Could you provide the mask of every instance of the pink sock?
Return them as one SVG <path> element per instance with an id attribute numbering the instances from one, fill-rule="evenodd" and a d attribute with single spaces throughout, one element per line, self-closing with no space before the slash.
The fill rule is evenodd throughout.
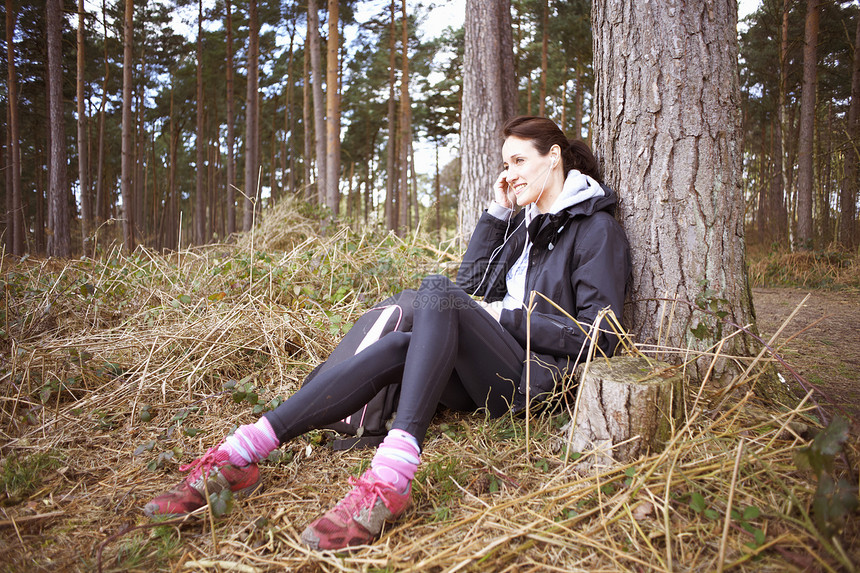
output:
<path id="1" fill-rule="evenodd" d="M 405 492 L 413 479 L 420 459 L 420 451 L 416 438 L 403 430 L 394 429 L 389 432 L 384 441 L 378 448 L 371 463 L 372 470 L 377 477 L 393 486 L 399 492 Z"/>
<path id="2" fill-rule="evenodd" d="M 257 462 L 265 458 L 280 445 L 272 427 L 265 417 L 261 417 L 254 425 L 242 425 L 231 435 L 227 437 L 224 443 L 219 449 L 228 452 L 231 464 L 242 467 Z"/>

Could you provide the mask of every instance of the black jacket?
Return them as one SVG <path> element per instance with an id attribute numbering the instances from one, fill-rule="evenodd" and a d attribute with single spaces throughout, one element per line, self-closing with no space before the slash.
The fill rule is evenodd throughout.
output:
<path id="1" fill-rule="evenodd" d="M 505 275 L 523 252 L 527 233 L 532 242 L 526 278 L 526 305 L 531 291 L 543 294 L 580 323 L 572 321 L 541 296 L 535 296 L 535 306 L 530 319 L 530 333 L 532 358 L 530 395 L 535 398 L 554 389 L 555 385 L 586 356 L 589 344 L 586 334 L 602 309 L 610 307 L 620 322 L 631 269 L 629 246 L 625 233 L 614 217 L 617 195 L 604 185 L 605 196 L 590 199 L 553 214 L 541 214 L 534 218 L 529 226 L 518 226 L 526 214 L 523 209 L 508 223 L 485 212 L 478 222 L 458 273 L 457 284 L 468 293 L 483 296 L 486 302 L 502 300 L 506 293 Z M 526 348 L 527 312 L 521 309 L 501 311 L 500 323 Z M 610 356 L 619 342 L 605 318 L 600 328 L 611 332 L 599 335 L 598 346 Z M 526 372 L 524 368 L 515 407 L 525 405 Z M 505 243 L 505 232 L 515 230 Z"/>

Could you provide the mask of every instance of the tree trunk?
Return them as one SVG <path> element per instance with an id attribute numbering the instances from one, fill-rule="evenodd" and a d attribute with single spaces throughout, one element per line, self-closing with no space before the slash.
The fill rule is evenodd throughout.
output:
<path id="1" fill-rule="evenodd" d="M 438 241 L 442 241 L 441 205 L 441 187 L 440 176 L 439 153 L 439 142 L 437 141 L 434 147 L 435 155 L 434 189 L 435 205 L 436 232 Z"/>
<path id="2" fill-rule="evenodd" d="M 236 182 L 235 167 L 235 125 L 234 71 L 232 17 L 232 7 L 231 0 L 225 0 L 226 30 L 226 84 L 227 108 L 226 112 L 227 122 L 227 160 L 226 171 L 227 179 L 226 183 L 227 237 L 233 236 L 236 231 L 236 210 L 235 187 Z"/>
<path id="3" fill-rule="evenodd" d="M 464 45 L 463 99 L 461 118 L 461 170 L 460 199 L 458 208 L 460 240 L 464 242 L 470 237 L 480 215 L 492 197 L 492 184 L 500 172 L 501 143 L 499 132 L 505 121 L 514 115 L 516 110 L 516 82 L 510 78 L 508 70 L 513 69 L 512 29 L 511 25 L 510 0 L 467 0 Z"/>
<path id="4" fill-rule="evenodd" d="M 103 56 L 105 69 L 102 84 L 102 96 L 99 111 L 99 116 L 96 175 L 95 190 L 95 221 L 97 225 L 107 220 L 107 205 L 104 176 L 105 150 L 105 130 L 107 94 L 107 87 L 110 74 L 110 68 L 107 49 L 108 42 L 104 42 Z M 106 0 L 102 1 L 103 31 L 103 37 L 107 39 L 108 29 L 106 23 Z"/>
<path id="5" fill-rule="evenodd" d="M 196 49 L 196 105 L 195 144 L 196 154 L 195 179 L 196 183 L 194 209 L 194 242 L 199 245 L 205 244 L 206 240 L 205 228 L 206 224 L 206 202 L 204 182 L 205 149 L 204 124 L 203 75 L 202 62 L 203 54 L 202 25 L 203 15 L 202 0 L 198 0 L 198 23 Z"/>
<path id="6" fill-rule="evenodd" d="M 89 180 L 87 121 L 85 110 L 85 63 L 84 56 L 85 34 L 85 23 L 84 0 L 78 0 L 77 58 L 77 70 L 76 93 L 79 183 L 81 198 L 81 222 L 82 250 L 84 255 L 91 256 L 90 235 L 92 224 L 92 205 Z"/>
<path id="7" fill-rule="evenodd" d="M 133 210 L 132 172 L 134 166 L 133 159 L 132 121 L 132 76 L 133 56 L 132 52 L 133 40 L 133 0 L 125 0 L 125 15 L 123 25 L 123 39 L 124 45 L 123 68 L 122 134 L 121 191 L 124 212 L 123 227 L 124 246 L 127 253 L 135 249 Z"/>
<path id="8" fill-rule="evenodd" d="M 36 172 L 35 179 L 36 202 L 35 207 L 34 236 L 35 251 L 40 252 L 45 252 L 46 248 L 46 205 L 43 175 L 43 171 L 40 167 Z M 42 153 L 38 153 L 39 165 L 41 165 Z"/>
<path id="9" fill-rule="evenodd" d="M 786 207 L 787 183 L 784 133 L 786 128 L 786 90 L 788 47 L 789 0 L 784 0 L 782 10 L 782 20 L 780 46 L 779 84 L 778 99 L 777 103 L 778 111 L 774 133 L 774 154 L 776 161 L 774 172 L 774 180 L 770 195 L 770 222 L 769 229 L 772 240 L 782 244 L 788 239 L 788 220 Z"/>
<path id="10" fill-rule="evenodd" d="M 25 231 L 22 195 L 20 137 L 17 78 L 15 59 L 14 34 L 16 17 L 12 0 L 6 0 L 6 26 L 8 114 L 7 119 L 10 144 L 7 160 L 11 168 L 10 186 L 6 189 L 10 209 L 7 210 L 7 238 L 10 244 L 10 253 L 19 256 L 24 255 L 25 247 L 24 235 Z"/>
<path id="11" fill-rule="evenodd" d="M 817 66 L 817 48 L 819 21 L 819 0 L 808 0 L 805 30 L 803 77 L 801 97 L 800 126 L 798 158 L 797 244 L 798 248 L 805 250 L 813 248 L 813 226 L 812 207 L 814 172 L 813 149 L 815 134 L 815 113 Z"/>
<path id="12" fill-rule="evenodd" d="M 599 0 L 593 6 L 595 92 L 593 121 L 597 155 L 602 159 L 607 183 L 621 193 L 620 218 L 630 240 L 634 274 L 630 304 L 625 323 L 641 344 L 667 348 L 708 349 L 723 338 L 723 323 L 697 309 L 697 305 L 728 313 L 725 319 L 742 326 L 753 322 L 752 300 L 745 270 L 744 201 L 741 179 L 741 138 L 740 95 L 737 71 L 737 3 L 733 0 L 719 0 L 706 4 L 684 0 L 677 5 Z M 753 352 L 749 338 L 738 336 L 725 340 L 723 356 L 748 356 Z M 725 384 L 736 371 L 731 360 L 723 357 L 715 363 L 711 381 Z M 698 364 L 702 375 L 712 360 L 703 356 Z M 671 317 L 671 325 L 660 317 Z M 678 304 L 663 301 L 677 298 Z"/>
<path id="13" fill-rule="evenodd" d="M 398 226 L 398 202 L 396 198 L 397 189 L 396 158 L 396 110 L 395 87 L 396 76 L 395 68 L 396 30 L 396 14 L 395 0 L 391 0 L 390 11 L 389 46 L 389 93 L 387 123 L 388 127 L 388 138 L 386 162 L 387 171 L 385 209 L 386 221 L 388 230 L 396 230 Z"/>
<path id="14" fill-rule="evenodd" d="M 538 115 L 542 117 L 546 115 L 545 109 L 547 93 L 548 49 L 549 32 L 548 34 L 549 4 L 549 0 L 544 0 L 543 6 L 541 30 L 542 36 L 541 61 L 541 74 L 539 92 Z"/>
<path id="15" fill-rule="evenodd" d="M 582 78 L 581 66 L 578 62 L 575 67 L 575 81 L 574 104 L 574 130 L 573 137 L 576 139 L 582 139 L 583 117 L 583 107 L 585 87 Z"/>
<path id="16" fill-rule="evenodd" d="M 243 230 L 248 231 L 252 228 L 258 195 L 259 137 L 259 115 L 258 111 L 259 101 L 258 83 L 259 63 L 259 26 L 256 0 L 250 0 L 249 5 L 248 74 L 247 84 L 246 103 L 245 168 L 245 197 L 243 215 Z"/>
<path id="17" fill-rule="evenodd" d="M 398 234 L 403 237 L 409 230 L 409 199 L 410 195 L 409 188 L 409 150 L 411 142 L 411 121 L 409 87 L 408 25 L 406 0 L 402 1 L 402 34 L 401 38 L 402 60 L 402 67 L 400 93 L 400 181 L 398 197 L 399 208 L 398 225 Z"/>
<path id="18" fill-rule="evenodd" d="M 63 104 L 62 49 L 62 0 L 46 0 L 47 56 L 49 116 L 49 122 L 51 138 L 49 160 L 51 167 L 49 172 L 48 195 L 49 217 L 51 232 L 48 238 L 47 256 L 66 258 L 71 256 L 70 222 L 70 192 L 67 181 L 67 161 Z"/>
<path id="19" fill-rule="evenodd" d="M 4 134 L 5 136 L 4 143 L 0 157 L 0 165 L 4 165 L 8 166 L 3 171 L 5 210 L 4 223 L 5 227 L 4 240 L 5 252 L 13 254 L 14 210 L 13 204 L 11 146 L 11 128 L 9 124 L 9 106 L 7 100 L 6 113 L 7 120 L 5 124 Z"/>
<path id="20" fill-rule="evenodd" d="M 285 91 L 284 130 L 281 154 L 281 174 L 283 191 L 287 191 L 292 195 L 295 189 L 293 141 L 294 128 L 293 115 L 293 87 L 295 83 L 294 74 L 294 52 L 295 31 L 291 29 L 287 70 L 287 81 Z"/>
<path id="21" fill-rule="evenodd" d="M 168 178 L 169 182 L 170 205 L 169 210 L 169 231 L 167 246 L 172 248 L 175 244 L 177 251 L 181 249 L 179 240 L 181 231 L 180 223 L 178 213 L 178 193 L 176 186 L 177 157 L 180 134 L 180 130 L 176 124 L 174 109 L 174 88 L 171 82 L 170 107 L 171 111 L 170 120 L 170 131 L 171 135 L 170 146 L 170 166 Z"/>
<path id="22" fill-rule="evenodd" d="M 856 31 L 852 79 L 851 100 L 847 117 L 847 146 L 845 151 L 844 168 L 844 174 L 840 190 L 840 241 L 845 248 L 854 249 L 857 245 L 856 222 L 856 205 L 858 190 L 858 164 L 860 162 L 860 18 L 858 18 Z"/>
<path id="23" fill-rule="evenodd" d="M 321 41 L 319 31 L 320 26 L 317 0 L 308 0 L 308 34 L 312 81 L 314 120 L 314 128 L 317 180 L 317 205 L 326 205 L 326 178 L 327 174 L 326 163 L 326 130 L 324 100 L 322 87 L 323 77 L 321 58 Z"/>
<path id="24" fill-rule="evenodd" d="M 340 107 L 339 84 L 339 50 L 340 46 L 339 21 L 339 0 L 328 0 L 328 28 L 327 53 L 326 106 L 326 199 L 325 203 L 334 217 L 338 214 L 340 198 L 339 189 L 340 167 Z"/>
<path id="25" fill-rule="evenodd" d="M 310 105 L 310 92 L 309 85 L 310 81 L 309 62 L 308 54 L 306 49 L 303 55 L 303 74 L 302 97 L 303 101 L 302 106 L 302 121 L 304 136 L 303 140 L 304 146 L 303 160 L 304 192 L 305 199 L 311 202 L 315 202 L 317 198 L 311 183 L 311 161 L 313 144 L 312 139 L 312 135 Z"/>

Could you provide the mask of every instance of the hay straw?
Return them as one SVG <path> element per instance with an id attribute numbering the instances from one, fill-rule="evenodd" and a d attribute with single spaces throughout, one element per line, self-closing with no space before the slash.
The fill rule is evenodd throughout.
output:
<path id="1" fill-rule="evenodd" d="M 105 571 L 253 570 L 258 571 L 448 571 L 771 570 L 850 570 L 860 558 L 858 520 L 848 520 L 835 541 L 818 533 L 810 513 L 816 480 L 796 467 L 792 457 L 820 425 L 808 394 L 797 407 L 776 411 L 750 393 L 715 394 L 702 380 L 689 384 L 686 421 L 675 428 L 665 450 L 589 475 L 579 475 L 556 439 L 565 420 L 578 415 L 578 407 L 567 403 L 557 411 L 530 411 L 527 420 L 443 412 L 429 430 L 414 488 L 413 507 L 374 544 L 346 553 L 314 552 L 299 544 L 299 531 L 345 494 L 347 476 L 358 474 L 372 455 L 369 451 L 332 453 L 309 434 L 282 447 L 286 460 L 262 464 L 266 491 L 236 503 L 232 514 L 216 519 L 205 508 L 187 519 L 152 528 L 139 511 L 145 502 L 178 480 L 177 464 L 199 455 L 236 425 L 257 419 L 249 403 L 234 404 L 223 382 L 249 378 L 265 401 L 292 393 L 365 308 L 403 287 L 416 287 L 421 276 L 444 269 L 453 256 L 417 234 L 408 238 L 331 228 L 324 237 L 311 217 L 282 202 L 264 213 L 253 235 L 238 236 L 237 242 L 163 255 L 141 249 L 125 257 L 115 248 L 99 259 L 67 262 L 2 259 L 6 313 L 0 375 L 0 451 L 4 476 L 14 464 L 46 455 L 57 462 L 20 491 L 6 484 L 0 541 L 8 569 L 94 570 L 98 552 Z M 707 351 L 639 346 L 622 337 L 630 352 L 679 358 L 680 363 L 725 359 L 720 342 Z M 736 387 L 749 387 L 761 367 L 779 356 L 771 346 Z M 743 523 L 731 517 L 731 509 L 758 508 L 760 516 Z M 756 547 L 744 524 L 765 531 L 765 543 Z M 178 453 L 153 472 L 146 466 L 174 448 Z M 855 460 L 860 448 L 854 434 L 846 445 Z M 139 419 L 144 404 L 155 414 L 149 423 Z M 606 314 L 606 323 L 621 334 L 617 318 Z M 674 304 L 664 303 L 665 319 L 671 320 Z M 154 447 L 135 456 L 132 452 L 150 441 Z M 704 511 L 692 501 L 703 498 Z"/>

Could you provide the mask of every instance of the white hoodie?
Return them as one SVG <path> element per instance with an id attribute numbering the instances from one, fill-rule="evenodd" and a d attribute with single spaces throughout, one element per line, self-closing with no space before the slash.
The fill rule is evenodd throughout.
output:
<path id="1" fill-rule="evenodd" d="M 563 185 L 563 189 L 550 208 L 548 213 L 553 214 L 592 198 L 605 196 L 605 192 L 597 181 L 573 168 L 567 175 Z M 527 235 L 526 241 L 523 252 L 509 270 L 506 276 L 506 286 L 507 292 L 502 302 L 502 308 L 512 310 L 519 308 L 525 303 L 526 275 L 530 250 L 532 244 Z M 536 216 L 540 214 L 535 202 L 526 207 L 525 223 L 527 227 Z M 511 216 L 512 210 L 506 215 Z"/>

